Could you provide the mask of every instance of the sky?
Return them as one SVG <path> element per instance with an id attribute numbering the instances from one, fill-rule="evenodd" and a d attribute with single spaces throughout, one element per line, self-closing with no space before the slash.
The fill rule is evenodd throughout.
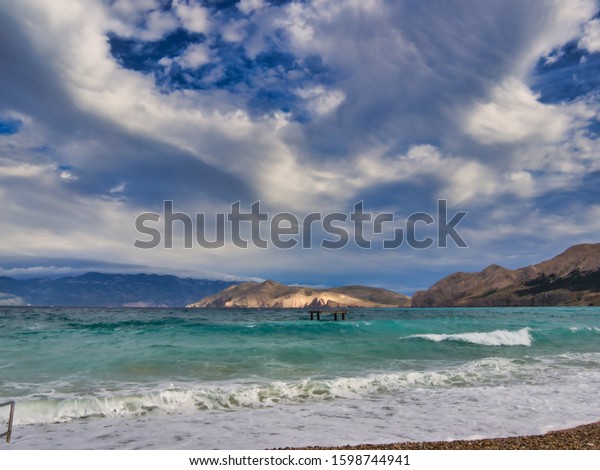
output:
<path id="1" fill-rule="evenodd" d="M 479 271 L 491 263 L 516 268 L 551 258 L 573 244 L 600 242 L 600 4 L 592 0 L 539 1 L 283 0 L 0 0 L 0 276 L 29 277 L 79 274 L 89 270 L 109 272 L 153 272 L 226 279 L 274 279 L 281 282 L 319 286 L 362 284 L 386 287 L 409 295 L 456 271 Z M 268 239 L 272 216 L 287 212 L 301 221 L 308 213 L 347 214 L 347 223 L 335 222 L 349 232 L 349 243 L 341 249 L 323 248 L 321 242 L 338 238 L 315 227 L 310 248 L 236 247 L 226 227 L 224 246 L 219 248 L 185 247 L 183 223 L 174 223 L 173 247 L 138 248 L 134 241 L 149 239 L 135 228 L 139 214 L 156 213 L 161 220 L 145 224 L 164 234 L 164 201 L 172 201 L 175 212 L 205 215 L 208 239 L 212 238 L 218 212 L 226 215 L 237 202 L 244 213 L 257 201 L 269 218 L 260 233 Z M 350 214 L 360 201 L 365 213 L 394 215 L 381 235 L 368 232 L 371 248 L 358 247 Z M 423 250 L 404 244 L 385 249 L 382 242 L 398 228 L 410 229 L 409 216 L 416 213 L 430 213 L 435 223 L 413 225 L 418 239 L 431 235 L 435 242 Z M 443 248 L 436 237 L 438 200 L 447 200 L 448 218 L 459 212 L 468 213 L 455 228 L 467 246 L 459 247 L 451 237 Z"/>

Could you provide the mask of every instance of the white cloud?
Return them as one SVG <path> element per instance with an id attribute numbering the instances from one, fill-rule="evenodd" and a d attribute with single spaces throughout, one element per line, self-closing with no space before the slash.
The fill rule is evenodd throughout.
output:
<path id="1" fill-rule="evenodd" d="M 593 53 L 600 52 L 600 19 L 595 19 L 588 22 L 585 26 L 583 35 L 579 41 L 578 46 L 579 48 L 586 49 L 588 52 Z"/>
<path id="2" fill-rule="evenodd" d="M 242 41 L 246 36 L 244 29 L 247 26 L 248 22 L 247 20 L 234 20 L 232 19 L 224 24 L 219 28 L 219 32 L 224 40 L 231 43 L 238 43 Z"/>
<path id="3" fill-rule="evenodd" d="M 410 148 L 405 157 L 405 158 L 421 162 L 424 161 L 438 161 L 441 157 L 439 150 L 435 147 L 431 145 L 415 145 Z"/>
<path id="4" fill-rule="evenodd" d="M 121 0 L 117 0 L 104 12 L 110 30 L 124 37 L 133 37 L 145 41 L 155 41 L 160 39 L 178 27 L 178 19 L 169 11 L 160 10 L 160 3 L 156 0 L 143 0 L 139 1 Z"/>
<path id="5" fill-rule="evenodd" d="M 554 142 L 562 140 L 572 124 L 571 117 L 558 106 L 543 104 L 538 100 L 539 96 L 535 94 L 523 83 L 515 79 L 509 79 L 496 87 L 492 92 L 488 101 L 476 104 L 468 113 L 465 120 L 465 131 L 484 144 L 507 143 L 513 143 L 534 138 L 549 142 Z"/>
<path id="6" fill-rule="evenodd" d="M 555 63 L 564 56 L 564 50 L 560 49 L 556 51 L 553 51 L 544 55 L 544 65 L 550 65 Z"/>
<path id="7" fill-rule="evenodd" d="M 535 181 L 532 174 L 527 171 L 514 171 L 506 174 L 505 178 L 506 180 L 506 184 L 510 185 L 513 193 L 517 194 L 522 197 L 526 197 L 535 194 Z"/>
<path id="8" fill-rule="evenodd" d="M 125 192 L 126 188 L 126 183 L 122 182 L 116 186 L 110 189 L 109 192 L 113 195 L 117 195 L 122 193 Z"/>
<path id="9" fill-rule="evenodd" d="M 0 178 L 4 178 L 8 177 L 13 178 L 35 178 L 40 176 L 51 171 L 52 167 L 47 165 L 19 164 L 14 165 L 6 166 L 0 166 Z"/>
<path id="10" fill-rule="evenodd" d="M 0 292 L 0 306 L 19 306 L 26 305 L 26 304 L 23 298 L 12 294 L 9 294 Z"/>
<path id="11" fill-rule="evenodd" d="M 65 181 L 70 182 L 76 181 L 79 179 L 72 171 L 68 170 L 62 170 L 59 174 L 60 178 Z"/>
<path id="12" fill-rule="evenodd" d="M 137 37 L 145 41 L 155 41 L 160 39 L 168 33 L 177 28 L 177 22 L 171 13 L 157 10 L 149 13 L 146 18 L 146 26 Z"/>
<path id="13" fill-rule="evenodd" d="M 238 9 L 245 14 L 248 14 L 258 9 L 264 8 L 265 5 L 264 0 L 241 0 L 237 5 Z"/>
<path id="14" fill-rule="evenodd" d="M 65 277 L 71 275 L 80 275 L 93 269 L 88 268 L 80 269 L 82 268 L 61 267 L 49 265 L 51 266 L 43 266 L 11 268 L 5 269 L 7 268 L 0 267 L 0 275 L 14 278 L 27 279 L 39 277 Z"/>
<path id="15" fill-rule="evenodd" d="M 186 49 L 182 55 L 174 60 L 178 63 L 184 68 L 189 69 L 195 69 L 200 67 L 210 62 L 210 51 L 208 47 L 204 44 L 192 44 Z"/>
<path id="16" fill-rule="evenodd" d="M 175 0 L 173 3 L 177 14 L 184 28 L 191 32 L 198 33 L 207 33 L 211 27 L 210 23 L 208 10 L 196 3 L 188 3 L 183 0 Z"/>
<path id="17" fill-rule="evenodd" d="M 112 5 L 113 9 L 120 14 L 127 16 L 134 16 L 144 12 L 150 11 L 157 8 L 161 5 L 158 0 L 113 0 Z"/>
<path id="18" fill-rule="evenodd" d="M 297 89 L 296 94 L 306 101 L 308 109 L 315 115 L 320 116 L 328 114 L 336 110 L 341 105 L 345 98 L 344 93 L 338 90 L 329 90 L 321 86 Z"/>

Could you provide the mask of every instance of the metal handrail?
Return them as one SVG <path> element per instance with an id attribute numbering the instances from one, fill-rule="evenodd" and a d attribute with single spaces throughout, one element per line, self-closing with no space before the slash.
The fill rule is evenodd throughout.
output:
<path id="1" fill-rule="evenodd" d="M 9 406 L 10 406 L 10 410 L 8 422 L 8 428 L 7 432 L 0 434 L 0 438 L 6 437 L 6 443 L 10 443 L 12 433 L 14 414 L 15 406 L 15 402 L 13 401 L 9 401 L 4 403 L 0 403 L 0 407 Z"/>

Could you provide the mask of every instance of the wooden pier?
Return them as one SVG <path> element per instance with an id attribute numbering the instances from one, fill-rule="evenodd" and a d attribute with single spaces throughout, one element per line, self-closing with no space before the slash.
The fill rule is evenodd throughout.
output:
<path id="1" fill-rule="evenodd" d="M 334 322 L 338 320 L 338 315 L 341 315 L 341 319 L 344 320 L 346 319 L 346 314 L 349 312 L 346 310 L 309 310 L 308 312 L 310 315 L 310 320 L 314 320 L 315 313 L 316 315 L 317 320 L 321 320 L 321 314 L 333 314 L 334 318 Z"/>

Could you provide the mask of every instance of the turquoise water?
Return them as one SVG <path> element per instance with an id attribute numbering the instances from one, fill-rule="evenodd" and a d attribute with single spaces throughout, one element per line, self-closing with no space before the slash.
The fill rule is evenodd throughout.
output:
<path id="1" fill-rule="evenodd" d="M 433 416 L 446 405 L 475 397 L 478 405 L 471 407 L 476 425 L 491 408 L 480 403 L 484 394 L 488 401 L 508 392 L 504 406 L 517 406 L 527 386 L 533 414 L 538 406 L 566 409 L 550 416 L 540 426 L 600 417 L 600 405 L 596 396 L 586 398 L 580 394 L 600 383 L 600 308 L 412 309 L 353 310 L 346 321 L 309 321 L 305 311 L 281 310 L 96 309 L 56 308 L 0 308 L 0 401 L 15 399 L 19 403 L 15 422 L 30 434 L 40 424 L 57 431 L 75 423 L 100 426 L 101 422 L 139 427 L 141 418 L 167 422 L 174 415 L 192 420 L 252 420 L 259 425 L 278 414 L 281 438 L 296 442 L 302 433 L 289 431 L 293 420 L 302 415 L 318 428 L 320 416 L 331 414 L 333 419 L 353 419 L 367 412 L 374 416 L 382 410 L 381 402 L 390 403 L 392 416 L 410 402 L 433 397 L 437 404 L 426 402 L 409 410 L 421 424 L 424 413 Z M 253 439 L 229 442 L 224 429 L 221 444 L 207 443 L 214 447 L 253 447 Z M 452 438 L 450 423 L 443 429 L 424 435 L 416 433 L 414 438 Z M 489 418 L 499 431 L 503 431 L 497 418 Z M 377 433 L 365 430 L 364 440 Z M 105 447 L 119 446 L 108 438 Z M 143 432 L 135 441 L 144 445 Z M 7 418 L 0 413 L 0 425 Z"/>

